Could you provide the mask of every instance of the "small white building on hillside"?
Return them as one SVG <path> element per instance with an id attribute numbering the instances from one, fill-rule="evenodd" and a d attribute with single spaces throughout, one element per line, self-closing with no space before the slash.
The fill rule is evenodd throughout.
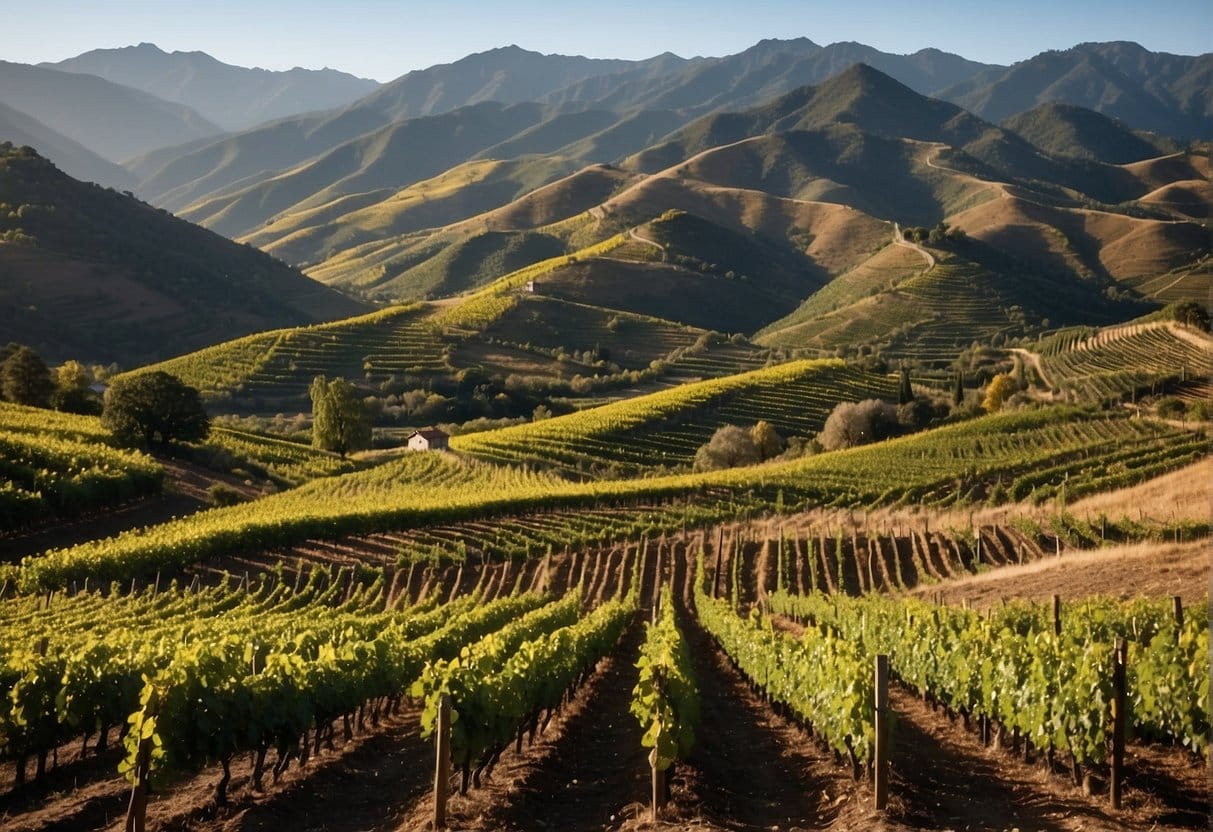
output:
<path id="1" fill-rule="evenodd" d="M 407 441 L 407 447 L 411 451 L 449 450 L 449 435 L 438 429 L 426 429 L 416 431 L 410 435 Z"/>

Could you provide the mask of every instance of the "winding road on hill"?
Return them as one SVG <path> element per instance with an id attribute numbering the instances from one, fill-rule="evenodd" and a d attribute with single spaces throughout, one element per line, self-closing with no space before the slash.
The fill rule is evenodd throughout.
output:
<path id="1" fill-rule="evenodd" d="M 928 265 L 927 272 L 935 267 L 936 263 L 936 259 L 932 254 L 922 247 L 915 243 L 910 242 L 905 239 L 898 223 L 894 222 L 893 241 L 894 244 L 909 248 L 919 253 L 926 261 Z"/>
<path id="2" fill-rule="evenodd" d="M 1049 390 L 1051 394 L 1056 388 L 1047 377 L 1043 369 L 1040 355 L 1023 348 L 1014 348 L 1009 351 L 1018 356 L 1035 371 L 1036 375 Z"/>
<path id="3" fill-rule="evenodd" d="M 647 244 L 656 248 L 661 252 L 663 263 L 667 258 L 667 252 L 665 247 L 659 243 L 651 239 L 641 236 L 638 232 L 637 228 L 634 227 L 629 230 L 629 236 L 633 239 L 643 244 Z"/>

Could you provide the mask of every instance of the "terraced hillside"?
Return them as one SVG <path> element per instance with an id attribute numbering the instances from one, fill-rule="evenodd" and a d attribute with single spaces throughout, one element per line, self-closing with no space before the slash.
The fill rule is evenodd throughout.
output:
<path id="1" fill-rule="evenodd" d="M 1128 399 L 1136 393 L 1149 392 L 1157 383 L 1207 379 L 1213 372 L 1213 338 L 1193 328 L 1171 322 L 1153 322 L 1106 328 L 1089 335 L 1077 332 L 1068 338 L 1054 336 L 1042 345 L 1039 361 L 1045 384 L 1067 397 L 1078 397 L 1098 401 Z"/>
<path id="2" fill-rule="evenodd" d="M 0 534 L 40 521 L 69 518 L 158 493 L 163 483 L 164 472 L 160 464 L 146 454 L 118 447 L 96 417 L 80 416 L 0 402 Z"/>
<path id="3" fill-rule="evenodd" d="M 878 267 L 856 270 L 828 286 L 821 298 L 812 298 L 801 309 L 761 330 L 756 340 L 770 346 L 813 349 L 826 354 L 864 344 L 878 346 L 886 357 L 914 360 L 929 365 L 947 366 L 968 344 L 1017 331 L 1025 322 L 1021 311 L 1012 310 L 1018 300 L 1001 293 L 995 276 L 975 264 L 952 257 L 929 268 L 919 259 L 920 274 L 897 281 L 905 255 L 891 250 L 879 258 L 886 261 L 896 258 L 899 266 L 887 271 Z"/>
<path id="4" fill-rule="evenodd" d="M 747 427 L 765 419 L 784 436 L 812 437 L 838 402 L 896 395 L 893 380 L 859 371 L 835 360 L 794 362 L 738 375 L 695 383 L 537 423 L 457 438 L 453 446 L 462 452 L 494 462 L 536 464 L 570 475 L 633 475 L 656 469 L 676 469 L 688 467 L 699 447 L 707 442 L 717 428 L 728 424 Z"/>
<path id="5" fill-rule="evenodd" d="M 325 539 L 503 516 L 556 512 L 575 519 L 589 508 L 626 508 L 628 527 L 641 526 L 652 533 L 748 515 L 794 512 L 816 506 L 866 507 L 910 503 L 940 506 L 991 499 L 1049 499 L 1063 489 L 1068 499 L 1133 484 L 1204 458 L 1208 443 L 1203 437 L 1150 420 L 1108 417 L 1069 408 L 1048 408 L 995 415 L 876 444 L 750 468 L 604 482 L 571 483 L 534 469 L 417 454 L 365 471 L 320 480 L 246 505 L 224 508 L 25 559 L 19 571 L 0 575 L 32 590 L 66 585 L 87 576 L 104 581 L 177 569 L 239 552 L 281 548 L 317 538 Z"/>
<path id="6" fill-rule="evenodd" d="M 367 385 L 378 385 L 394 374 L 426 375 L 451 371 L 451 367 L 444 359 L 443 345 L 425 320 L 428 311 L 416 305 L 390 309 L 326 325 L 273 331 L 241 339 L 144 368 L 135 372 L 166 371 L 201 390 L 208 400 L 215 403 L 237 396 L 244 400 L 263 400 L 263 409 L 305 408 L 307 389 L 315 375 L 341 376 L 363 381 Z"/>

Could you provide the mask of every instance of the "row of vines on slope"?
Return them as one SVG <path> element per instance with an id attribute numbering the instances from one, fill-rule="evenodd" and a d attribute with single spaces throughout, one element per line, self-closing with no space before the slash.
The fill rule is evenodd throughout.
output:
<path id="1" fill-rule="evenodd" d="M 1207 447 L 1204 438 L 1151 421 L 1104 417 L 1068 408 L 1052 408 L 991 416 L 873 445 L 747 469 L 614 482 L 568 483 L 538 472 L 446 459 L 404 459 L 366 471 L 325 479 L 243 506 L 202 512 L 188 518 L 24 559 L 18 574 L 0 575 L 30 592 L 64 586 L 87 577 L 108 581 L 175 569 L 238 550 L 279 548 L 314 538 L 325 539 L 537 511 L 560 511 L 610 505 L 681 502 L 689 508 L 701 501 L 708 503 L 702 522 L 735 516 L 739 500 L 750 514 L 795 512 L 816 506 L 869 506 L 912 503 L 951 505 L 959 501 L 1034 494 L 1041 500 L 1063 488 L 1068 498 L 1137 482 L 1203 457 Z"/>

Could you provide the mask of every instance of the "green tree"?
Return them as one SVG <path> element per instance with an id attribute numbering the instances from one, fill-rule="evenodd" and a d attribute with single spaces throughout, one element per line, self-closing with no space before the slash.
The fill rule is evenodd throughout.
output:
<path id="1" fill-rule="evenodd" d="M 900 369 L 898 404 L 903 405 L 912 402 L 914 398 L 909 372 L 903 364 Z"/>
<path id="2" fill-rule="evenodd" d="M 751 429 L 751 439 L 758 453 L 759 460 L 764 461 L 774 458 L 783 452 L 786 443 L 773 426 L 764 420 L 760 420 Z"/>
<path id="3" fill-rule="evenodd" d="M 964 381 L 963 372 L 958 369 L 954 380 L 952 395 L 952 403 L 954 407 L 958 407 L 963 404 L 965 396 L 964 387 Z"/>
<path id="4" fill-rule="evenodd" d="M 25 405 L 44 408 L 49 406 L 54 387 L 48 367 L 34 350 L 26 346 L 21 346 L 9 354 L 0 367 L 0 387 L 6 400 Z"/>
<path id="5" fill-rule="evenodd" d="M 1157 414 L 1161 417 L 1169 419 L 1175 419 L 1183 416 L 1187 408 L 1185 402 L 1180 398 L 1173 396 L 1168 396 L 1160 399 L 1157 403 L 1156 408 Z"/>
<path id="6" fill-rule="evenodd" d="M 57 410 L 74 413 L 87 414 L 100 414 L 102 410 L 100 400 L 90 388 L 93 378 L 92 372 L 78 361 L 69 360 L 55 370 L 55 389 L 51 398 L 51 404 Z"/>
<path id="7" fill-rule="evenodd" d="M 1016 390 L 1015 382 L 1010 376 L 1004 373 L 1000 373 L 995 376 L 987 387 L 985 397 L 982 404 L 983 409 L 990 413 L 994 413 L 1001 409 L 1006 401 Z"/>
<path id="8" fill-rule="evenodd" d="M 370 413 L 354 385 L 342 378 L 328 379 L 322 375 L 314 378 L 310 390 L 313 417 L 312 442 L 314 447 L 337 452 L 343 457 L 351 451 L 370 447 L 372 434 Z"/>
<path id="9" fill-rule="evenodd" d="M 163 370 L 115 379 L 106 392 L 102 417 L 102 425 L 113 432 L 121 441 L 150 447 L 157 442 L 164 449 L 172 440 L 201 441 L 209 432 L 209 421 L 198 391 Z"/>
<path id="10" fill-rule="evenodd" d="M 1197 328 L 1208 331 L 1210 326 L 1210 316 L 1207 308 L 1193 301 L 1181 301 L 1167 307 L 1163 312 L 1169 312 L 1172 318 L 1178 322 Z"/>

